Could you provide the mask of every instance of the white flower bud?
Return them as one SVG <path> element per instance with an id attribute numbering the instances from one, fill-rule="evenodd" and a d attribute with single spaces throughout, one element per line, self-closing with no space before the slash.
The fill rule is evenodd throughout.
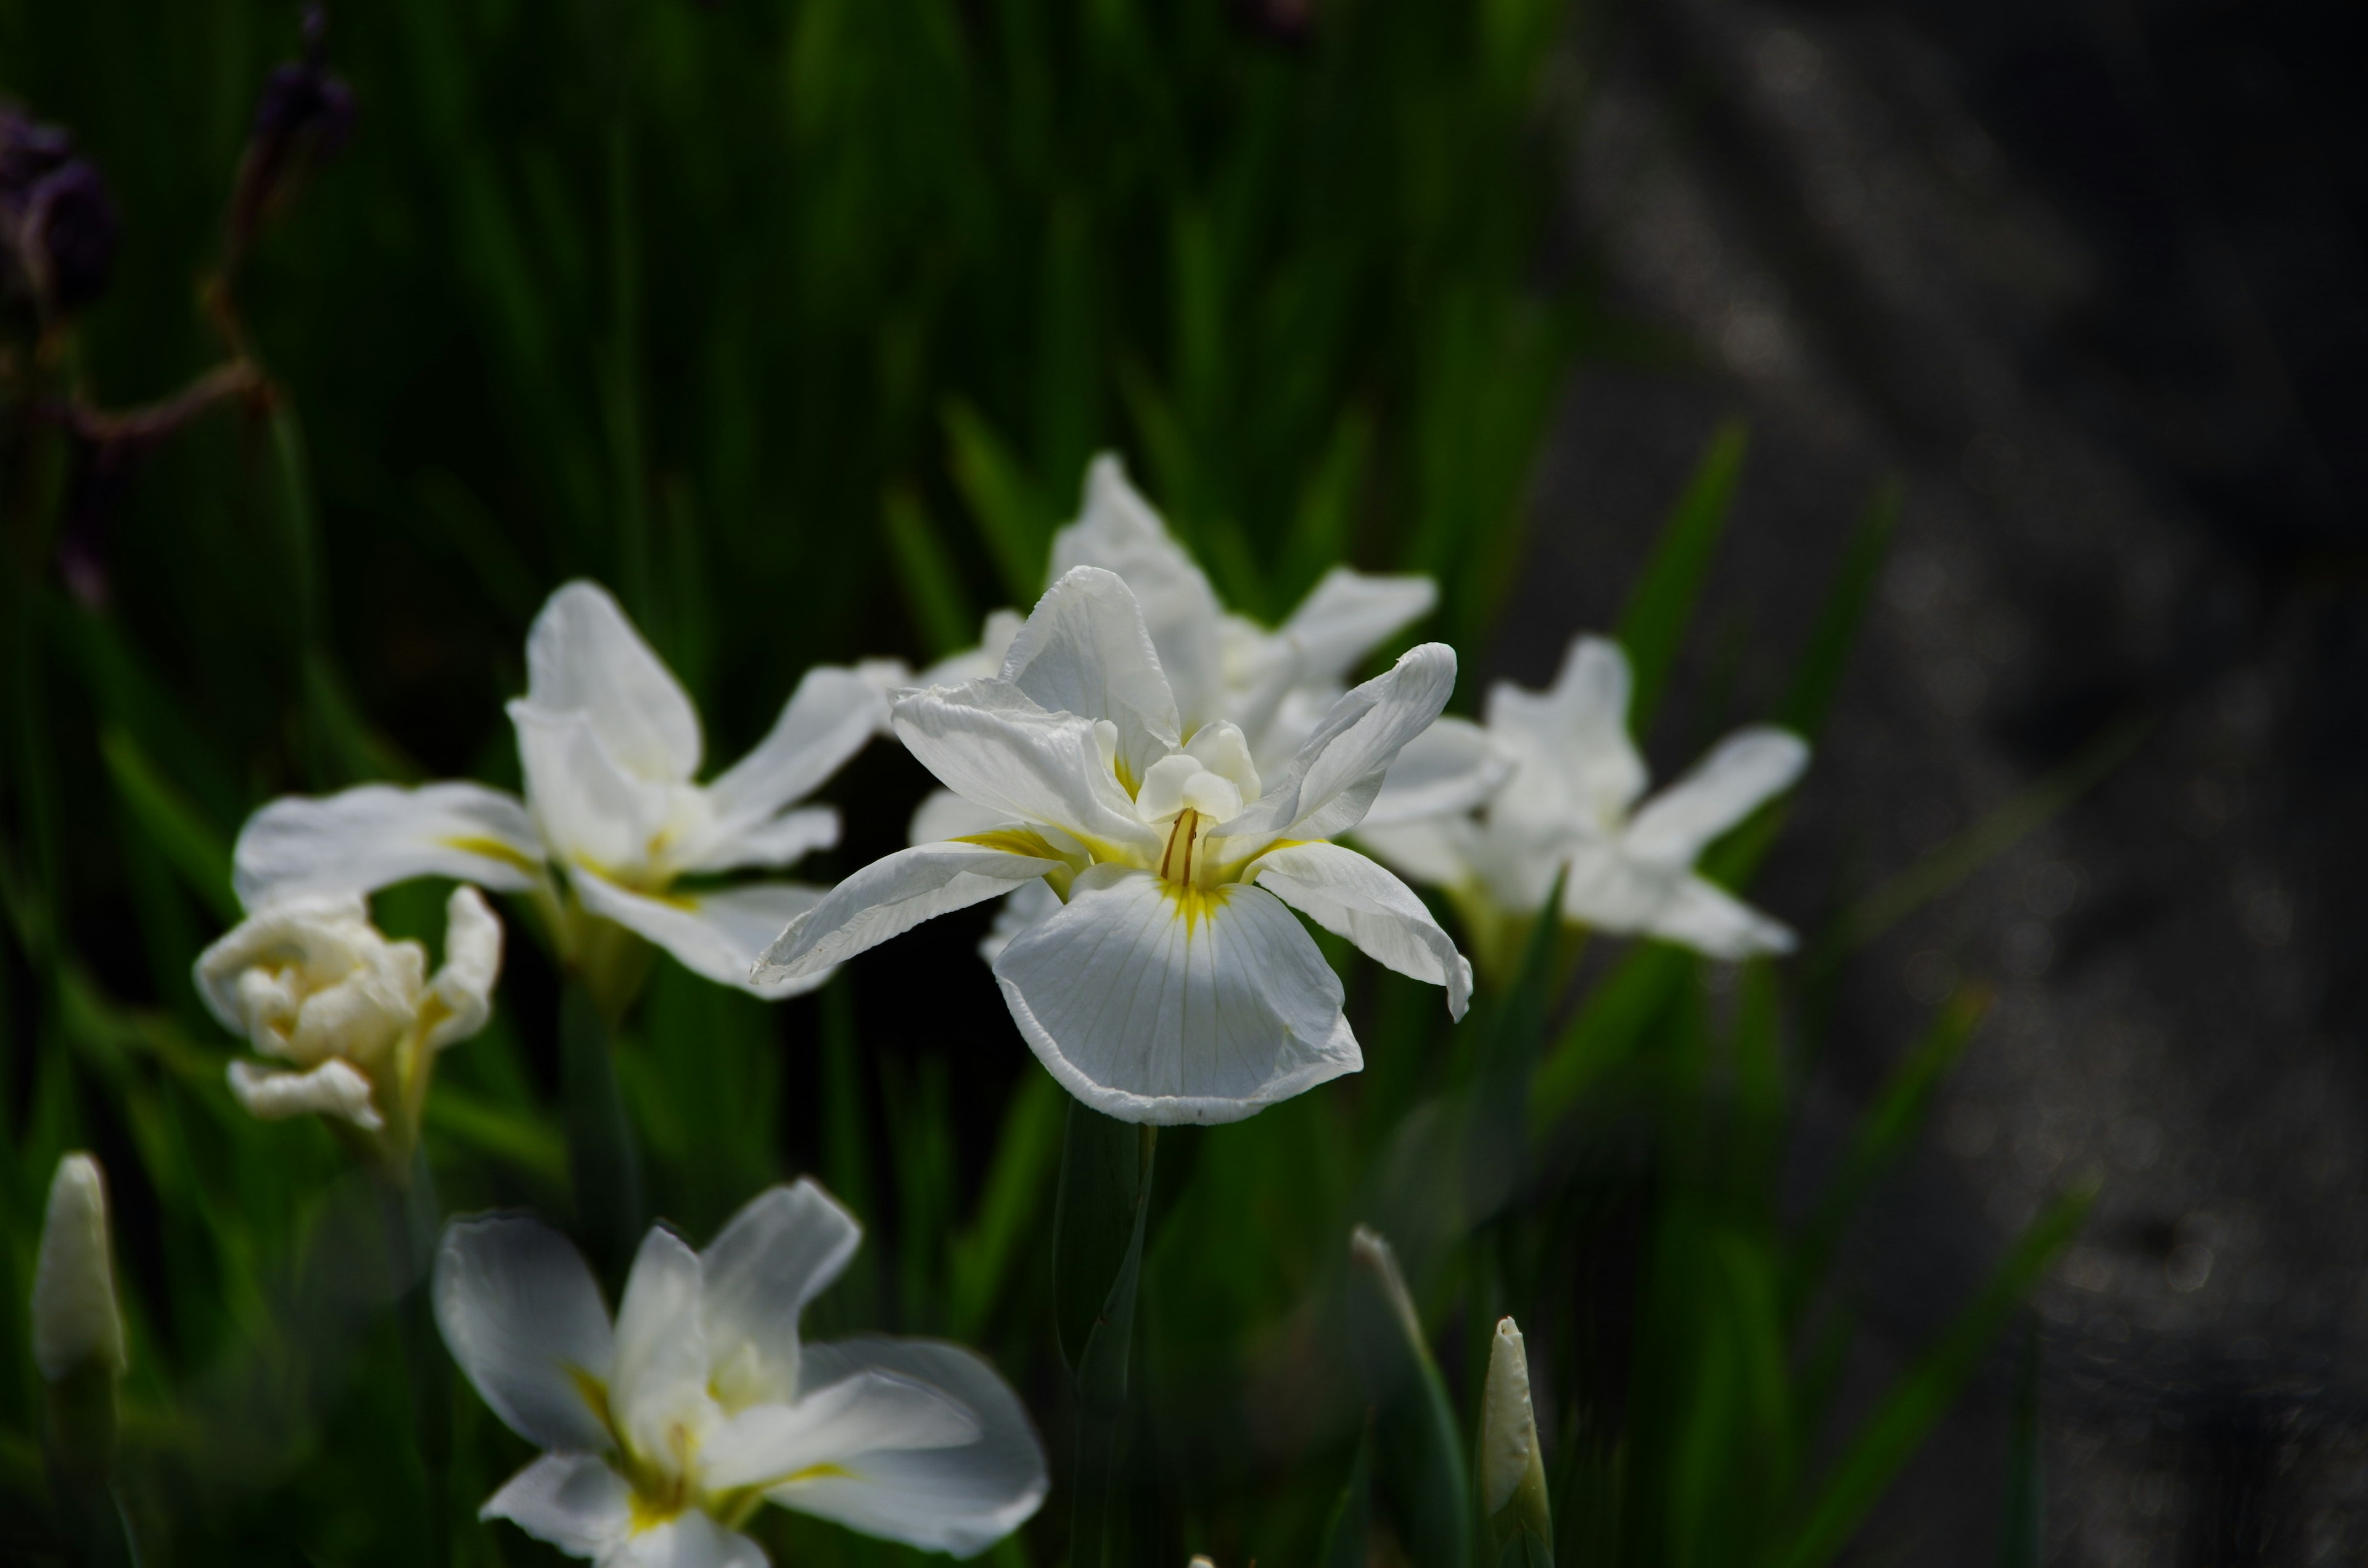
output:
<path id="1" fill-rule="evenodd" d="M 54 1384 L 93 1365 L 120 1377 L 129 1365 L 124 1333 L 118 1307 L 111 1264 L 106 1196 L 100 1168 L 90 1155 L 75 1152 L 62 1158 L 50 1192 L 30 1304 L 33 1358 L 44 1379 Z"/>
<path id="2" fill-rule="evenodd" d="M 1524 1532 L 1551 1546 L 1551 1528 L 1543 1462 L 1534 1417 L 1524 1342 L 1514 1319 L 1507 1315 L 1497 1325 L 1485 1384 L 1478 1471 L 1482 1510 L 1499 1543 Z"/>

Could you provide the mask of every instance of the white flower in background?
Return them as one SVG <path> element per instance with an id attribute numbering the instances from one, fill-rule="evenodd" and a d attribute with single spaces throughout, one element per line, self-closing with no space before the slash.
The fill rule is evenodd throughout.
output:
<path id="1" fill-rule="evenodd" d="M 827 976 L 757 987 L 748 980 L 755 956 L 789 918 L 815 903 L 823 889 L 771 880 L 723 888 L 677 886 L 680 877 L 784 866 L 837 842 L 840 823 L 830 807 L 792 805 L 823 783 L 879 730 L 885 711 L 875 674 L 827 665 L 808 670 L 768 735 L 745 758 L 705 785 L 693 782 L 703 756 L 700 721 L 686 694 L 604 588 L 576 581 L 553 593 L 532 626 L 528 643 L 529 691 L 507 709 L 518 736 L 525 800 L 471 782 L 361 787 L 325 798 L 283 798 L 256 812 L 241 833 L 235 854 L 237 892 L 251 910 L 298 893 L 361 893 L 418 876 L 444 876 L 546 897 L 564 950 L 580 960 L 605 921 L 640 935 L 704 977 L 777 997 L 813 988 Z M 576 905 L 563 911 L 551 868 L 562 870 Z"/>
<path id="2" fill-rule="evenodd" d="M 267 1120 L 316 1113 L 350 1122 L 378 1152 L 398 1165 L 413 1145 L 437 1054 L 484 1028 L 501 963 L 503 928 L 477 890 L 462 884 L 448 899 L 443 965 L 430 978 L 425 949 L 416 941 L 391 941 L 372 925 L 361 896 L 298 896 L 267 906 L 215 942 L 198 959 L 193 974 L 202 1001 L 223 1027 L 245 1039 L 268 1061 L 234 1060 L 227 1070 L 231 1090 L 250 1112 Z"/>
<path id="3" fill-rule="evenodd" d="M 1116 573 L 1133 593 L 1174 698 L 1179 732 L 1189 741 L 1206 724 L 1225 722 L 1240 730 L 1258 774 L 1270 777 L 1286 767 L 1343 694 L 1348 675 L 1392 635 L 1430 612 L 1438 597 L 1432 580 L 1419 575 L 1373 576 L 1338 566 L 1328 572 L 1278 630 L 1223 609 L 1206 575 L 1128 479 L 1120 458 L 1107 452 L 1092 460 L 1085 480 L 1080 517 L 1053 537 L 1048 581 L 1083 564 Z M 1442 716 L 1407 743 L 1393 763 L 1365 820 L 1379 824 L 1467 809 L 1486 797 L 1507 770 L 1478 725 Z M 980 645 L 921 672 L 920 686 L 953 686 L 997 675 L 1022 621 L 1012 610 L 999 609 L 986 617 Z M 960 835 L 986 824 L 956 796 L 939 791 L 916 812 L 908 837 L 916 845 Z M 1056 903 L 1039 884 L 1030 884 L 1008 902 L 981 951 L 991 962 L 1010 937 L 1051 913 Z"/>
<path id="4" fill-rule="evenodd" d="M 61 1158 L 50 1190 L 29 1304 L 33 1358 L 44 1381 L 55 1385 L 89 1369 L 111 1379 L 121 1376 L 129 1365 L 125 1336 L 116 1296 L 106 1194 L 100 1167 L 90 1154 L 74 1152 Z"/>
<path id="5" fill-rule="evenodd" d="M 893 725 L 907 748 L 966 804 L 978 830 L 897 852 L 855 873 L 786 929 L 758 966 L 760 975 L 809 976 L 938 915 L 1043 879 L 1062 906 L 1009 940 L 993 968 L 1016 1023 L 1049 1072 L 1084 1103 L 1124 1120 L 1167 1123 L 1235 1120 L 1361 1065 L 1338 979 L 1287 903 L 1400 972 L 1443 986 L 1458 1017 L 1467 1003 L 1471 971 L 1413 891 L 1364 856 L 1326 841 L 1363 819 L 1393 759 L 1436 718 L 1454 683 L 1454 653 L 1440 643 L 1416 647 L 1390 672 L 1343 695 L 1291 761 L 1264 779 L 1238 725 L 1214 720 L 1182 740 L 1178 704 L 1133 593 L 1110 571 L 1078 566 L 1053 585 L 1011 644 L 999 676 L 905 693 L 893 708 Z"/>
<path id="6" fill-rule="evenodd" d="M 565 1239 L 529 1217 L 457 1221 L 447 1231 L 433 1274 L 434 1308 L 446 1342 L 469 1380 L 506 1425 L 549 1451 L 508 1482 L 482 1509 L 569 1553 L 613 1568 L 757 1568 L 767 1555 L 737 1528 L 766 1501 L 926 1550 L 975 1555 L 1032 1516 L 1046 1492 L 1046 1460 L 1016 1395 L 983 1358 L 948 1343 L 872 1337 L 803 1346 L 799 1314 L 845 1267 L 861 1239 L 859 1224 L 811 1180 L 769 1189 L 744 1208 L 702 1253 L 661 1228 L 651 1230 L 633 1264 L 614 1327 L 587 1267 Z"/>
<path id="7" fill-rule="evenodd" d="M 1461 812 L 1361 830 L 1360 842 L 1406 876 L 1445 888 L 1469 917 L 1476 949 L 1494 963 L 1510 960 L 1520 926 L 1543 904 L 1557 874 L 1567 870 L 1560 912 L 1565 921 L 1616 933 L 1653 935 L 1723 960 L 1791 950 L 1793 933 L 1694 872 L 1704 847 L 1798 778 L 1810 755 L 1802 738 L 1772 726 L 1748 727 L 1726 737 L 1684 778 L 1640 806 L 1648 774 L 1626 728 L 1632 676 L 1624 653 L 1607 639 L 1585 636 L 1574 642 L 1554 687 L 1542 694 L 1500 682 L 1488 695 L 1486 722 L 1489 737 L 1515 764 L 1508 780 L 1478 813 Z"/>

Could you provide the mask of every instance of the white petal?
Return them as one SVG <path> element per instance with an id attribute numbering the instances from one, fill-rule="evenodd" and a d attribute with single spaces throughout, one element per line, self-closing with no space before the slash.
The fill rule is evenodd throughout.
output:
<path id="1" fill-rule="evenodd" d="M 1361 1065 L 1354 1037 L 1341 1013 L 1342 988 L 1310 937 L 1275 895 L 1244 883 L 1226 884 L 1184 900 L 1149 872 L 1102 864 L 1079 876 L 1064 909 L 1010 940 L 993 968 L 1016 1022 L 1046 1068 L 1077 1098 L 1119 1119 L 1166 1124 L 1235 1120 Z"/>
<path id="2" fill-rule="evenodd" d="M 1466 720 L 1442 716 L 1406 744 L 1388 768 L 1381 790 L 1360 824 L 1363 832 L 1404 822 L 1470 811 L 1488 799 L 1504 782 L 1513 767 L 1512 758 L 1489 739 L 1486 730 Z"/>
<path id="3" fill-rule="evenodd" d="M 530 887 L 543 860 L 543 847 L 526 812 L 516 797 L 472 783 L 448 781 L 411 789 L 370 784 L 324 798 L 283 797 L 256 811 L 242 828 L 234 852 L 234 887 L 243 904 L 252 910 L 297 895 L 361 893 L 418 877 L 446 876 L 507 892 Z"/>
<path id="4" fill-rule="evenodd" d="M 955 688 L 917 692 L 899 699 L 893 711 L 894 726 L 909 751 L 950 790 L 1001 820 L 1050 824 L 1088 842 L 1132 846 L 1145 856 L 1156 856 L 1162 837 L 1144 824 L 1124 787 L 1106 761 L 1090 719 L 1047 711 L 1009 684 L 991 679 Z"/>
<path id="5" fill-rule="evenodd" d="M 794 1403 L 761 1403 L 739 1413 L 715 1432 L 701 1449 L 706 1484 L 715 1489 L 780 1485 L 817 1469 L 871 1453 L 958 1447 L 977 1441 L 983 1426 L 959 1402 L 926 1384 L 875 1370 L 865 1370 L 811 1390 Z"/>
<path id="6" fill-rule="evenodd" d="M 193 964 L 192 980 L 207 1009 L 227 1031 L 251 1039 L 260 1051 L 285 1053 L 273 1030 L 290 1030 L 305 994 L 332 984 L 368 961 L 371 949 L 383 945 L 383 937 L 370 925 L 366 903 L 359 894 L 293 894 L 264 905 L 209 946 Z"/>
<path id="7" fill-rule="evenodd" d="M 1180 738 L 1176 700 L 1135 598 L 1122 579 L 1101 568 L 1080 565 L 1054 581 L 1013 642 L 1001 677 L 1046 711 L 1113 722 L 1119 729 L 1119 756 L 1137 779 L 1157 760 L 1178 747 Z M 950 787 L 984 803 L 990 802 L 940 773 Z"/>
<path id="8" fill-rule="evenodd" d="M 528 805 L 541 835 L 553 856 L 627 873 L 650 864 L 653 848 L 666 844 L 678 809 L 699 800 L 693 786 L 649 779 L 628 769 L 613 756 L 586 713 L 540 708 L 521 699 L 507 707 L 517 733 Z"/>
<path id="9" fill-rule="evenodd" d="M 1736 960 L 1765 954 L 1790 953 L 1796 945 L 1793 932 L 1702 878 L 1688 877 L 1645 927 L 1653 935 L 1720 960 Z"/>
<path id="10" fill-rule="evenodd" d="M 1337 565 L 1308 594 L 1281 630 L 1300 650 L 1302 680 L 1326 686 L 1342 680 L 1383 642 L 1431 611 L 1439 598 L 1435 582 L 1420 575 L 1371 576 Z"/>
<path id="11" fill-rule="evenodd" d="M 504 934 L 499 921 L 476 889 L 463 883 L 448 898 L 444 961 L 429 986 L 441 1015 L 429 1026 L 425 1044 L 437 1051 L 479 1033 L 490 1017 L 493 992 L 500 971 Z"/>
<path id="12" fill-rule="evenodd" d="M 530 1535 L 571 1555 L 597 1559 L 627 1536 L 632 1528 L 632 1494 L 629 1483 L 612 1469 L 604 1456 L 587 1453 L 553 1453 L 543 1456 L 511 1478 L 479 1511 L 480 1520 L 507 1519 Z"/>
<path id="13" fill-rule="evenodd" d="M 529 704 L 546 713 L 584 712 L 616 763 L 638 778 L 657 782 L 688 782 L 699 767 L 702 746 L 696 711 L 676 678 L 647 645 L 609 592 L 593 582 L 575 581 L 556 590 L 536 619 L 528 639 Z"/>
<path id="14" fill-rule="evenodd" d="M 1265 794 L 1237 818 L 1218 826 L 1219 835 L 1248 838 L 1279 835 L 1305 838 L 1326 838 L 1356 825 L 1379 792 L 1385 771 L 1404 747 L 1437 719 L 1455 684 L 1455 654 L 1442 643 L 1426 643 L 1407 652 L 1392 670 L 1347 692 Z"/>
<path id="15" fill-rule="evenodd" d="M 1382 825 L 1364 822 L 1355 831 L 1356 842 L 1361 848 L 1403 876 L 1430 885 L 1452 889 L 1478 873 L 1477 852 L 1481 828 L 1469 815 L 1449 815 Z"/>
<path id="16" fill-rule="evenodd" d="M 519 1435 L 551 1449 L 588 1452 L 608 1449 L 610 1436 L 582 1391 L 584 1379 L 606 1385 L 612 1370 L 613 1345 L 609 1318 L 590 1271 L 571 1244 L 533 1218 L 497 1215 L 453 1221 L 446 1230 L 436 1262 L 432 1290 L 437 1321 L 455 1361 L 498 1416 Z"/>
<path id="17" fill-rule="evenodd" d="M 1173 694 L 1181 729 L 1187 733 L 1213 718 L 1224 678 L 1220 608 L 1206 576 L 1128 480 L 1121 459 L 1106 452 L 1091 461 L 1085 481 L 1081 517 L 1054 534 L 1049 576 L 1055 581 L 1078 565 L 1104 568 L 1121 577 L 1133 596 Z"/>
<path id="18" fill-rule="evenodd" d="M 1516 770 L 1491 804 L 1492 813 L 1536 827 L 1582 826 L 1602 832 L 1616 824 L 1644 790 L 1647 773 L 1626 728 L 1632 672 L 1618 644 L 1591 635 L 1575 640 L 1552 689 L 1535 694 L 1502 682 L 1491 690 L 1485 713 L 1489 732 L 1516 759 Z"/>
<path id="19" fill-rule="evenodd" d="M 1012 854 L 979 845 L 949 843 L 919 846 L 896 852 L 862 869 L 832 889 L 814 908 L 790 923 L 758 959 L 753 974 L 757 984 L 772 984 L 806 979 L 898 935 L 922 922 L 1010 891 L 1013 886 L 1065 868 L 1061 860 Z"/>
<path id="20" fill-rule="evenodd" d="M 711 1354 L 711 1382 L 728 1411 L 759 1402 L 788 1402 L 799 1391 L 799 1316 L 804 1306 L 841 1274 L 860 1245 L 862 1231 L 853 1216 L 811 1179 L 768 1189 L 739 1210 L 700 1255 L 704 1284 L 703 1311 Z"/>
<path id="21" fill-rule="evenodd" d="M 752 982 L 751 970 L 785 927 L 824 901 L 825 890 L 812 884 L 768 881 L 712 891 L 672 892 L 657 898 L 629 890 L 581 867 L 573 869 L 572 883 L 586 908 L 632 931 L 663 949 L 698 975 L 769 999 L 781 999 L 816 989 L 829 978 L 826 967 L 795 978 Z"/>
<path id="22" fill-rule="evenodd" d="M 599 1568 L 768 1568 L 768 1559 L 759 1545 L 748 1537 L 722 1527 L 704 1513 L 690 1509 L 665 1522 L 630 1535 L 600 1563 Z"/>
<path id="23" fill-rule="evenodd" d="M 708 785 L 709 801 L 714 814 L 715 847 L 685 863 L 698 869 L 758 863 L 732 852 L 731 840 L 759 829 L 781 809 L 816 790 L 885 725 L 887 706 L 879 691 L 854 670 L 823 665 L 807 671 L 769 733 L 746 757 Z"/>
<path id="24" fill-rule="evenodd" d="M 957 686 L 1000 676 L 1010 645 L 1025 620 L 1012 609 L 1000 608 L 988 612 L 983 626 L 980 645 L 951 655 L 924 670 L 908 684 L 923 687 Z"/>
<path id="25" fill-rule="evenodd" d="M 1639 809 L 1626 832 L 1626 851 L 1634 858 L 1674 866 L 1690 866 L 1710 842 L 1750 814 L 1759 804 L 1794 782 L 1807 765 L 1810 748 L 1798 735 L 1774 727 L 1752 727 L 1730 734 L 1690 772 Z"/>
<path id="26" fill-rule="evenodd" d="M 709 1403 L 706 1388 L 710 1361 L 702 1309 L 702 1270 L 698 1256 L 681 1239 L 662 1227 L 653 1227 L 635 1256 L 617 1316 L 609 1398 L 612 1421 L 631 1449 L 645 1457 L 676 1452 L 670 1427 L 688 1425 L 697 1433 L 698 1414 Z"/>
<path id="27" fill-rule="evenodd" d="M 334 1057 L 305 1072 L 271 1069 L 241 1058 L 229 1063 L 227 1077 L 232 1092 L 248 1112 L 261 1119 L 282 1119 L 313 1114 L 341 1117 L 367 1131 L 377 1131 L 385 1124 L 374 1107 L 370 1081 L 346 1061 Z"/>
<path id="28" fill-rule="evenodd" d="M 782 1506 L 841 1522 L 861 1532 L 965 1557 L 979 1553 L 1018 1528 L 1036 1512 L 1047 1491 L 1045 1455 L 1019 1398 L 990 1364 L 968 1349 L 937 1342 L 869 1337 L 808 1347 L 807 1369 L 813 1379 L 837 1378 L 873 1369 L 932 1386 L 957 1399 L 982 1427 L 978 1439 L 962 1447 L 874 1451 L 844 1466 L 854 1474 L 819 1477 L 777 1488 L 768 1495 Z"/>
<path id="29" fill-rule="evenodd" d="M 784 869 L 810 853 L 835 846 L 840 839 L 841 824 L 838 811 L 827 805 L 794 809 L 726 835 L 718 834 L 695 854 L 677 861 L 676 869 L 689 871 L 715 871 L 744 868 Z"/>
<path id="30" fill-rule="evenodd" d="M 1356 851 L 1329 843 L 1313 843 L 1273 850 L 1258 861 L 1257 882 L 1395 971 L 1446 988 L 1451 1015 L 1460 1020 L 1469 1004 L 1472 970 L 1417 895 L 1391 872 Z"/>
<path id="31" fill-rule="evenodd" d="M 1046 881 L 1040 880 L 1019 884 L 1004 900 L 996 912 L 987 935 L 981 939 L 977 951 L 985 961 L 992 965 L 1015 936 L 1051 915 L 1062 906 L 1062 902 Z"/>
<path id="32" fill-rule="evenodd" d="M 1000 812 L 981 807 L 947 790 L 937 790 L 926 797 L 915 812 L 908 825 L 907 844 L 915 846 L 958 838 L 1016 824 L 1017 819 Z"/>
<path id="33" fill-rule="evenodd" d="M 1633 934 L 1645 929 L 1675 898 L 1685 875 L 1683 869 L 1634 859 L 1617 838 L 1565 841 L 1559 857 L 1566 867 L 1563 907 L 1564 918 L 1611 933 Z M 1490 852 L 1500 862 L 1491 868 L 1491 888 L 1533 892 L 1542 900 L 1554 870 L 1554 860 L 1527 852 L 1528 840 L 1509 830 L 1491 835 Z M 1499 892 L 1499 903 L 1515 909 L 1522 907 Z"/>

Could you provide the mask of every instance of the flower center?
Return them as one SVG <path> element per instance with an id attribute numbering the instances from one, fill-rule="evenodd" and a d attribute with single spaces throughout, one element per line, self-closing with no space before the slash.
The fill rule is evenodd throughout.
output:
<path id="1" fill-rule="evenodd" d="M 1205 829 L 1210 824 L 1200 811 L 1188 806 L 1176 814 L 1156 869 L 1164 881 L 1185 888 L 1196 885 L 1202 869 Z"/>

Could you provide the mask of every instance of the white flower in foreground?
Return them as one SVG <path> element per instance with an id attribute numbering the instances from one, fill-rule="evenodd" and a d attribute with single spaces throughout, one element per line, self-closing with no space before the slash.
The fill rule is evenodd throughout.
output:
<path id="1" fill-rule="evenodd" d="M 1632 675 L 1623 653 L 1607 639 L 1584 637 L 1574 642 L 1553 688 L 1540 694 L 1501 682 L 1488 695 L 1486 721 L 1490 739 L 1515 762 L 1510 777 L 1482 811 L 1363 830 L 1361 843 L 1411 878 L 1448 889 L 1478 931 L 1516 932 L 1544 901 L 1558 872 L 1568 870 L 1560 910 L 1564 920 L 1616 933 L 1653 935 L 1724 960 L 1791 950 L 1793 933 L 1693 872 L 1704 847 L 1798 778 L 1809 760 L 1807 744 L 1788 731 L 1759 725 L 1732 733 L 1687 775 L 1640 807 L 1647 770 L 1626 729 Z M 1519 938 L 1474 937 L 1491 961 L 1508 960 Z"/>
<path id="2" fill-rule="evenodd" d="M 1300 751 L 1268 781 L 1254 765 L 1242 730 L 1219 720 L 1181 739 L 1178 705 L 1134 597 L 1112 573 L 1079 566 L 1053 585 L 1012 643 L 999 676 L 905 693 L 893 708 L 893 725 L 908 750 L 969 806 L 982 826 L 965 836 L 902 850 L 853 874 L 780 936 L 758 972 L 794 978 L 820 971 L 932 917 L 1043 879 L 1064 903 L 1008 942 L 992 967 L 1017 1024 L 1045 1067 L 1075 1096 L 1100 1111 L 1138 1123 L 1234 1120 L 1361 1065 L 1338 979 L 1288 903 L 1398 971 L 1444 986 L 1458 1017 L 1469 999 L 1470 968 L 1411 889 L 1362 855 L 1326 841 L 1361 821 L 1398 752 L 1435 719 L 1454 684 L 1454 653 L 1439 643 L 1415 648 L 1392 671 L 1343 695 Z"/>
<path id="3" fill-rule="evenodd" d="M 55 1385 L 88 1369 L 110 1379 L 121 1376 L 128 1365 L 124 1330 L 118 1307 L 112 1266 L 107 1200 L 101 1169 L 90 1154 L 73 1152 L 61 1159 L 50 1191 L 29 1304 L 33 1358 L 44 1381 Z"/>
<path id="4" fill-rule="evenodd" d="M 830 807 L 791 808 L 854 755 L 881 727 L 885 707 L 874 678 L 861 670 L 825 666 L 808 670 L 768 735 L 746 758 L 704 785 L 693 782 L 703 756 L 700 723 L 685 692 L 602 587 L 576 581 L 554 592 L 532 626 L 528 643 L 529 692 L 508 706 L 519 742 L 526 800 L 472 782 L 359 787 L 327 798 L 282 798 L 255 813 L 240 835 L 235 856 L 237 892 L 250 910 L 298 893 L 361 893 L 418 876 L 445 876 L 546 898 L 566 955 L 582 962 L 607 922 L 638 934 L 704 977 L 777 997 L 813 988 L 827 976 L 757 987 L 748 980 L 751 962 L 781 925 L 821 897 L 817 886 L 770 880 L 722 888 L 677 886 L 680 877 L 786 865 L 837 841 L 839 819 Z M 564 908 L 552 868 L 563 871 L 575 905 Z"/>
<path id="5" fill-rule="evenodd" d="M 484 1028 L 502 960 L 502 926 L 476 889 L 463 884 L 448 900 L 443 966 L 429 977 L 426 950 L 416 941 L 391 941 L 372 925 L 361 896 L 300 896 L 268 906 L 220 938 L 198 959 L 193 974 L 201 999 L 223 1027 L 247 1040 L 269 1062 L 234 1060 L 227 1071 L 232 1092 L 250 1112 L 268 1120 L 317 1113 L 348 1122 L 367 1146 L 399 1168 L 413 1145 L 438 1053 Z"/>
<path id="6" fill-rule="evenodd" d="M 842 1272 L 861 1239 L 859 1224 L 815 1184 L 805 1181 L 769 1189 L 743 1209 L 702 1253 L 661 1228 L 651 1230 L 633 1264 L 614 1327 L 587 1267 L 567 1241 L 532 1219 L 497 1216 L 453 1222 L 434 1267 L 434 1308 L 446 1342 L 471 1382 L 507 1426 L 549 1451 L 507 1483 L 482 1509 L 567 1552 L 614 1568 L 757 1568 L 767 1555 L 737 1528 L 766 1501 L 916 1547 L 972 1556 L 1031 1517 L 1046 1493 L 1046 1460 L 1016 1395 L 982 1358 L 948 1343 L 874 1337 L 802 1346 L 797 1326 L 802 1309 Z"/>

